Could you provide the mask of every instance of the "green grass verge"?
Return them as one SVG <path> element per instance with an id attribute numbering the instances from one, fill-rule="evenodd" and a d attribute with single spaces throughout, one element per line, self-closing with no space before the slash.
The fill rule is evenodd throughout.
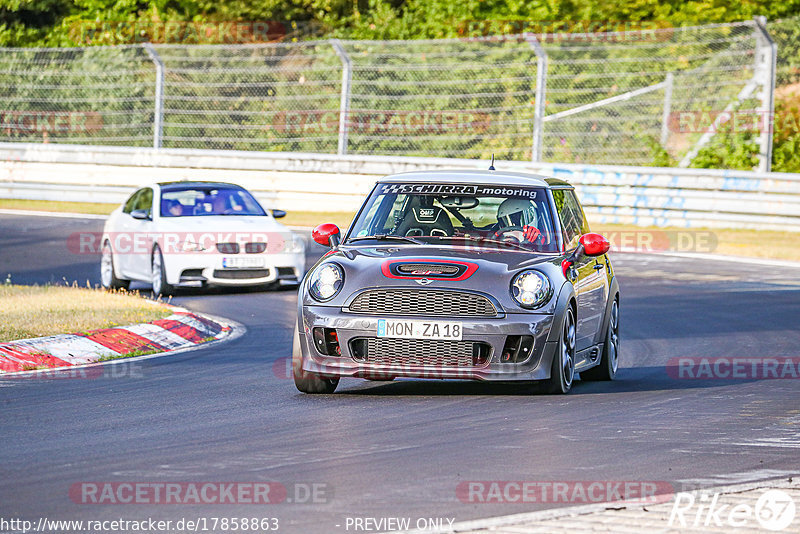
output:
<path id="1" fill-rule="evenodd" d="M 154 354 L 161 352 L 160 350 L 156 349 L 152 349 L 150 350 L 137 350 L 126 353 L 115 355 L 110 355 L 101 357 L 96 361 L 101 362 L 122 359 L 130 358 L 147 355 Z"/>
<path id="2" fill-rule="evenodd" d="M 712 228 L 671 228 L 641 227 L 632 225 L 612 224 L 595 224 L 591 226 L 592 231 L 602 234 L 610 235 L 614 232 L 651 232 L 657 236 L 661 233 L 672 234 L 673 239 L 678 232 L 687 235 L 687 246 L 677 246 L 677 252 L 700 252 L 768 259 L 800 261 L 800 252 L 793 244 L 800 241 L 800 234 L 793 232 L 785 232 L 765 230 L 755 230 Z M 710 234 L 712 241 L 716 240 L 716 246 L 709 248 L 701 245 L 695 251 L 691 246 L 692 235 L 704 238 Z"/>
<path id="3" fill-rule="evenodd" d="M 65 212 L 86 214 L 107 215 L 111 213 L 119 204 L 80 202 L 46 201 L 17 199 L 0 199 L 0 209 L 9 209 L 39 211 L 54 212 Z"/>
<path id="4" fill-rule="evenodd" d="M 169 316 L 172 312 L 168 307 L 146 301 L 135 293 L 113 292 L 74 286 L 24 286 L 7 283 L 0 285 L 0 309 L 4 318 L 0 324 L 0 342 L 65 333 L 85 332 L 90 330 L 148 322 Z"/>

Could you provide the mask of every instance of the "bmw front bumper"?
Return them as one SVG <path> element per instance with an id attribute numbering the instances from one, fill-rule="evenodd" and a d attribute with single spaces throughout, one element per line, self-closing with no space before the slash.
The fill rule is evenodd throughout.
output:
<path id="1" fill-rule="evenodd" d="M 305 258 L 304 253 L 255 254 L 245 256 L 261 260 L 261 264 L 255 267 L 238 269 L 227 268 L 222 261 L 231 255 L 212 253 L 183 253 L 163 257 L 168 282 L 178 287 L 195 287 L 205 285 L 228 286 L 259 285 L 283 280 L 297 284 L 304 274 Z"/>

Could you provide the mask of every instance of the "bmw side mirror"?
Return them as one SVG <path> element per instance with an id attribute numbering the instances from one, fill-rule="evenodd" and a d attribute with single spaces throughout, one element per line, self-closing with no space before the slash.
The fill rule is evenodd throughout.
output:
<path id="1" fill-rule="evenodd" d="M 325 223 L 316 227 L 312 232 L 312 237 L 315 242 L 321 245 L 335 248 L 340 243 L 340 230 L 335 224 L 329 223 Z"/>
<path id="2" fill-rule="evenodd" d="M 136 209 L 138 210 L 131 210 L 130 214 L 134 219 L 141 220 L 150 220 L 150 215 L 148 210 L 142 209 Z"/>
<path id="3" fill-rule="evenodd" d="M 580 244 L 583 246 L 584 252 L 587 256 L 599 256 L 607 253 L 610 248 L 610 244 L 606 238 L 599 234 L 593 233 L 587 233 L 580 237 Z"/>
<path id="4" fill-rule="evenodd" d="M 271 210 L 272 216 L 276 219 L 282 218 L 287 215 L 286 211 L 278 209 L 273 209 Z"/>

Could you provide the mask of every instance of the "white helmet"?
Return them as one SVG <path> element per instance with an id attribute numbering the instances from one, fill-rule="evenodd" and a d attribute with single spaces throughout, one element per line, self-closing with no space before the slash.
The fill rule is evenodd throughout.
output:
<path id="1" fill-rule="evenodd" d="M 527 225 L 536 226 L 537 222 L 537 216 L 535 208 L 530 200 L 521 198 L 508 198 L 499 205 L 497 213 L 497 220 L 505 227 L 510 227 L 515 226 L 522 227 Z"/>

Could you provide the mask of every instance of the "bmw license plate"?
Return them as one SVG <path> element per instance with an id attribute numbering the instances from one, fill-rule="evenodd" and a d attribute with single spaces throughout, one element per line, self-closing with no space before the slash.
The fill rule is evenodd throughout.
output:
<path id="1" fill-rule="evenodd" d="M 377 337 L 419 339 L 462 340 L 462 326 L 460 322 L 424 321 L 392 320 L 380 319 L 378 322 L 377 333 Z"/>
<path id="2" fill-rule="evenodd" d="M 256 268 L 263 268 L 265 264 L 263 258 L 243 257 L 224 257 L 222 260 L 222 266 L 227 269 Z"/>

